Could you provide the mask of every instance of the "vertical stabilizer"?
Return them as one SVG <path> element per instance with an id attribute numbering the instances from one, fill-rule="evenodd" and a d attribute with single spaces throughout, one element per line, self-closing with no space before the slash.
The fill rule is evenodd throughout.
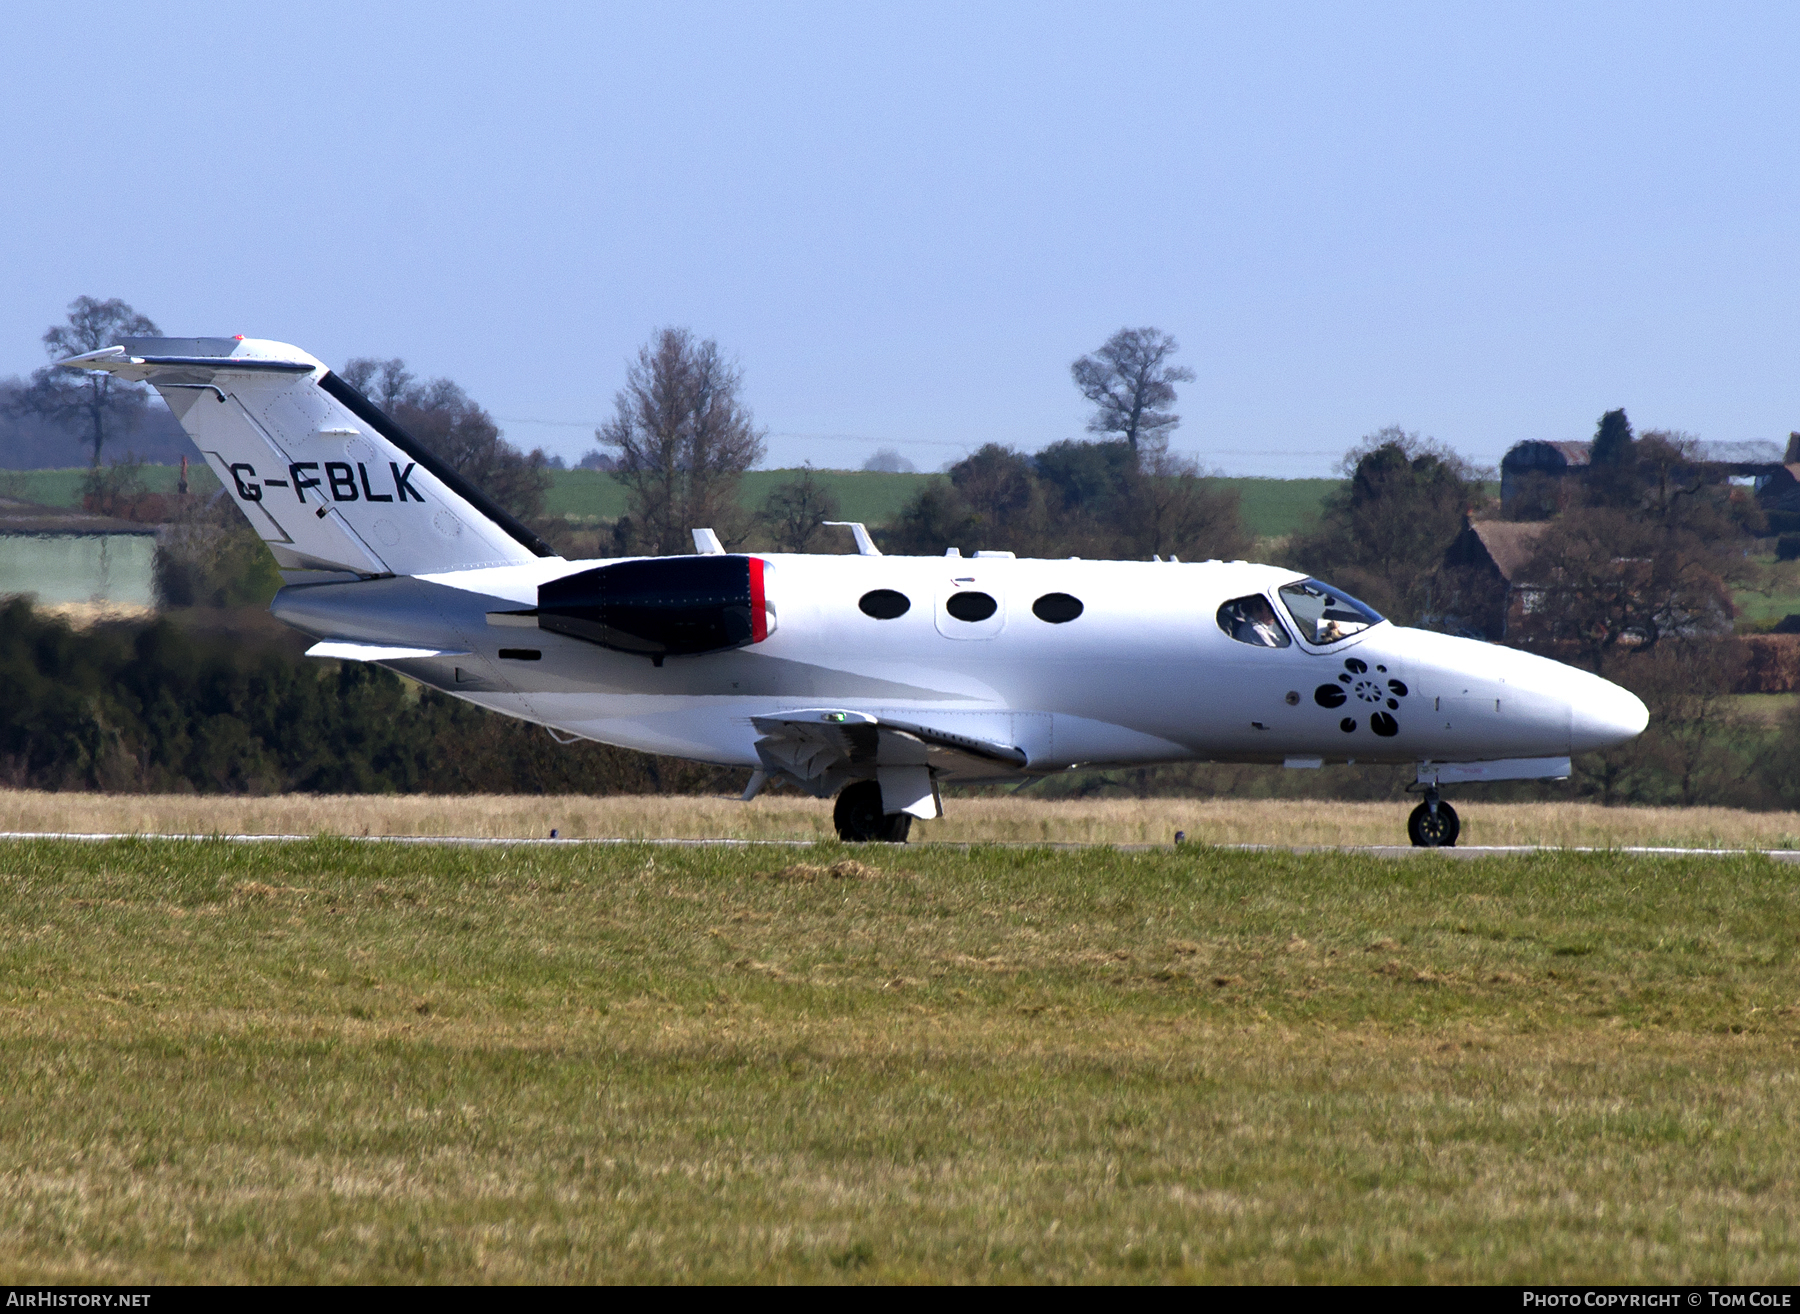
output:
<path id="1" fill-rule="evenodd" d="M 66 367 L 102 370 L 156 387 L 283 569 L 344 571 L 364 575 L 410 575 L 514 564 L 554 554 L 538 537 L 419 444 L 356 390 L 310 355 L 284 343 L 234 338 L 127 339 L 122 345 L 63 362 Z"/>

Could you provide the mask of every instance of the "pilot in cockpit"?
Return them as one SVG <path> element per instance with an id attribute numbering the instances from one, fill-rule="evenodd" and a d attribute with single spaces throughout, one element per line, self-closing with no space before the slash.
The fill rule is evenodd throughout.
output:
<path id="1" fill-rule="evenodd" d="M 1234 640 L 1253 646 L 1272 648 L 1283 648 L 1289 646 L 1290 638 L 1277 620 L 1272 606 L 1263 595 L 1251 595 L 1225 604 L 1220 613 L 1221 627 L 1226 629 Z"/>

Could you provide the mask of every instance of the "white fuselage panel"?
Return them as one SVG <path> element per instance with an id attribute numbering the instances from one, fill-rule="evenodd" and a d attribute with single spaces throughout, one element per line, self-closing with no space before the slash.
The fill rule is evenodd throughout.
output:
<path id="1" fill-rule="evenodd" d="M 610 744 L 732 765 L 756 766 L 754 718 L 827 707 L 894 718 L 1024 750 L 1031 773 L 1085 765 L 1195 760 L 1277 762 L 1292 758 L 1395 762 L 1564 756 L 1628 738 L 1642 728 L 1641 704 L 1605 680 L 1554 661 L 1478 642 L 1381 623 L 1322 648 L 1295 639 L 1282 648 L 1252 646 L 1227 635 L 1217 618 L 1222 603 L 1259 592 L 1274 601 L 1296 572 L 1256 564 L 761 554 L 767 564 L 767 598 L 778 624 L 767 640 L 727 652 L 652 661 L 551 632 L 490 625 L 486 613 L 533 605 L 539 583 L 604 563 L 544 559 L 513 566 L 283 590 L 274 613 L 320 638 L 463 651 L 469 655 L 387 664 L 492 709 Z M 903 615 L 877 620 L 858 606 L 875 589 L 901 594 L 909 603 Z M 1035 604 L 1051 593 L 1078 599 L 1081 614 L 1060 624 L 1040 618 Z M 957 606 L 958 595 L 980 593 L 994 602 L 987 604 Z"/>

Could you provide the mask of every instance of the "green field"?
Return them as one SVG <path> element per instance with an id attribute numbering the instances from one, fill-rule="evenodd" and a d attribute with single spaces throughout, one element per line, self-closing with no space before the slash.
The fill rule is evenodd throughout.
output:
<path id="1" fill-rule="evenodd" d="M 815 471 L 815 477 L 838 498 L 841 518 L 879 525 L 893 519 L 920 488 L 942 477 L 937 475 L 834 471 Z M 605 472 L 578 470 L 555 472 L 545 508 L 549 514 L 585 520 L 612 520 L 626 512 L 626 490 L 622 484 Z M 798 476 L 797 470 L 759 470 L 748 473 L 742 483 L 740 501 L 749 510 L 760 506 L 773 488 Z"/>
<path id="2" fill-rule="evenodd" d="M 1283 537 L 1296 532 L 1318 517 L 1324 498 L 1338 487 L 1341 481 L 1334 479 L 1283 479 L 1227 477 L 1218 481 L 1239 491 L 1241 512 L 1248 528 L 1260 538 Z"/>
<path id="3" fill-rule="evenodd" d="M 83 482 L 89 472 L 86 468 L 70 468 L 21 471 L 0 470 L 0 496 L 14 497 L 52 507 L 77 507 L 81 501 Z M 147 491 L 170 495 L 176 492 L 180 472 L 177 465 L 147 465 L 140 467 L 140 475 Z M 196 459 L 190 463 L 190 489 L 196 493 L 209 494 L 218 489 L 219 483 L 203 460 Z"/>
<path id="4" fill-rule="evenodd" d="M 1220 481 L 1239 490 L 1246 522 L 1260 538 L 1288 535 L 1317 513 L 1321 500 L 1338 482 L 1324 479 L 1287 480 L 1235 478 Z M 877 526 L 892 521 L 921 488 L 944 476 L 931 474 L 896 474 L 844 471 L 816 471 L 816 477 L 838 497 L 841 517 Z M 554 471 L 545 509 L 548 514 L 587 522 L 610 521 L 625 513 L 626 490 L 609 474 L 592 470 Z M 85 469 L 6 472 L 0 475 L 14 485 L 10 495 L 52 506 L 77 506 Z M 774 487 L 797 476 L 796 470 L 752 470 L 743 481 L 741 502 L 749 509 L 758 508 Z M 142 474 L 150 491 L 173 493 L 177 477 L 175 466 L 144 466 Z M 217 485 L 209 470 L 195 461 L 191 473 L 196 491 L 211 492 Z"/>
<path id="5" fill-rule="evenodd" d="M 1289 535 L 1318 514 L 1321 501 L 1339 482 L 1331 479 L 1280 480 L 1253 478 L 1228 478 L 1219 482 L 1239 490 L 1244 518 L 1256 536 L 1267 538 Z M 868 472 L 818 471 L 815 476 L 837 496 L 842 518 L 877 525 L 891 522 L 922 487 L 944 476 L 929 474 L 889 474 Z M 587 520 L 611 520 L 625 512 L 625 489 L 608 474 L 589 471 L 558 472 L 545 509 L 552 514 Z M 747 508 L 759 507 L 771 489 L 798 476 L 795 470 L 752 471 L 744 480 L 741 501 Z"/>
<path id="6" fill-rule="evenodd" d="M 1480 859 L 927 847 L 855 852 L 870 869 L 832 876 L 845 849 L 501 848 L 50 841 L 0 844 L 0 1182 L 0 1282 L 961 1281 L 1792 1282 L 1800 1265 L 1799 888 L 1792 868 L 1764 858 L 1661 860 L 1602 854 Z"/>
<path id="7" fill-rule="evenodd" d="M 1758 588 L 1739 589 L 1733 595 L 1739 609 L 1738 626 L 1739 631 L 1768 629 L 1790 614 L 1800 612 L 1800 561 L 1779 562 L 1771 552 L 1755 558 L 1764 573 Z"/>

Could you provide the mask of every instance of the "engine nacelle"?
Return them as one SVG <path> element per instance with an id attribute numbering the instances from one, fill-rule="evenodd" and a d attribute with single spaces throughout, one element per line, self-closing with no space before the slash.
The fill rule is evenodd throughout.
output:
<path id="1" fill-rule="evenodd" d="M 548 581 L 538 588 L 537 626 L 617 651 L 652 657 L 660 665 L 663 657 L 695 655 L 741 648 L 765 640 L 776 628 L 774 611 L 766 596 L 766 576 L 773 568 L 761 558 L 737 555 L 705 555 L 628 560 Z"/>

